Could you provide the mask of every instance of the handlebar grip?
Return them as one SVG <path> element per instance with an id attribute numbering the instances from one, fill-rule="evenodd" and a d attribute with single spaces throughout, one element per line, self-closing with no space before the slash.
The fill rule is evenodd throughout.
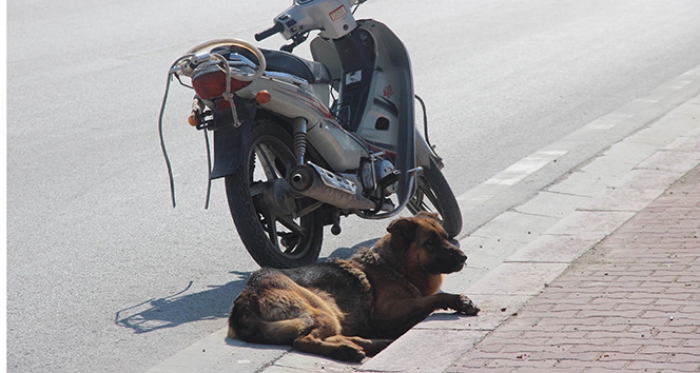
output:
<path id="1" fill-rule="evenodd" d="M 256 41 L 261 41 L 275 34 L 284 30 L 284 28 L 281 22 L 275 22 L 274 26 L 266 30 L 256 34 L 255 33 L 255 37 Z"/>

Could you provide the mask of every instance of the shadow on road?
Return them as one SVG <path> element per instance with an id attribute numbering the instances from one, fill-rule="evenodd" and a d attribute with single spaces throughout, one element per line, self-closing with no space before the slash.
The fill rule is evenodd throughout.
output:
<path id="1" fill-rule="evenodd" d="M 188 293 L 193 284 L 192 280 L 181 290 L 174 294 L 159 298 L 153 298 L 116 312 L 115 317 L 115 324 L 124 327 L 133 329 L 136 334 L 152 332 L 156 330 L 171 328 L 194 321 L 224 318 L 228 317 L 233 301 L 243 288 L 251 272 L 239 272 L 235 271 L 230 274 L 238 275 L 239 279 L 223 285 L 210 286 L 208 290 L 195 293 Z M 379 238 L 372 238 L 351 247 L 341 247 L 332 252 L 327 258 L 321 258 L 320 261 L 331 259 L 347 259 L 363 248 L 373 246 Z"/>
<path id="2" fill-rule="evenodd" d="M 150 332 L 161 329 L 176 327 L 183 324 L 195 321 L 228 317 L 233 300 L 240 292 L 251 272 L 231 272 L 232 274 L 239 275 L 241 279 L 222 285 L 212 286 L 207 290 L 196 293 L 186 294 L 192 285 L 192 281 L 183 289 L 175 294 L 160 298 L 154 298 L 116 312 L 115 319 L 116 325 L 133 329 L 137 334 Z"/>

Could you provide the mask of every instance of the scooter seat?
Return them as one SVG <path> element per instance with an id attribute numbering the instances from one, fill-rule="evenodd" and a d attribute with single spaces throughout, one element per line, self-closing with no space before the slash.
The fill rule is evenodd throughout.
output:
<path id="1" fill-rule="evenodd" d="M 284 51 L 265 49 L 260 49 L 265 57 L 267 64 L 267 71 L 278 72 L 290 74 L 303 79 L 311 84 L 322 83 L 330 84 L 332 80 L 331 75 L 327 67 L 319 62 L 308 60 Z M 255 62 L 257 60 L 251 52 L 245 49 L 234 46 L 222 46 L 213 49 L 211 52 L 221 54 L 230 59 L 229 55 L 236 54 L 241 54 Z"/>
<path id="2" fill-rule="evenodd" d="M 260 49 L 267 60 L 267 71 L 287 73 L 301 78 L 312 84 L 321 83 L 330 84 L 332 79 L 328 68 L 320 62 L 308 60 L 287 52 L 275 50 Z"/>

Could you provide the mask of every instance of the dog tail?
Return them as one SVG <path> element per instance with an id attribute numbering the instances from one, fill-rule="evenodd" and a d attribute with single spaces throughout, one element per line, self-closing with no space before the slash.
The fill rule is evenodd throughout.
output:
<path id="1" fill-rule="evenodd" d="M 234 339 L 238 338 L 237 337 L 235 330 L 232 326 L 229 325 L 228 331 L 227 334 L 227 338 Z"/>

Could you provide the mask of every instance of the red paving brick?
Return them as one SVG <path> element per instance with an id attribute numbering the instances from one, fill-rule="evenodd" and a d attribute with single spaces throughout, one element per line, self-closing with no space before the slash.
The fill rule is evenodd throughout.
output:
<path id="1" fill-rule="evenodd" d="M 609 372 L 700 372 L 700 168 L 696 168 L 669 189 L 661 196 L 583 257 L 522 309 L 456 362 L 447 372 L 574 372 L 578 373 Z"/>

